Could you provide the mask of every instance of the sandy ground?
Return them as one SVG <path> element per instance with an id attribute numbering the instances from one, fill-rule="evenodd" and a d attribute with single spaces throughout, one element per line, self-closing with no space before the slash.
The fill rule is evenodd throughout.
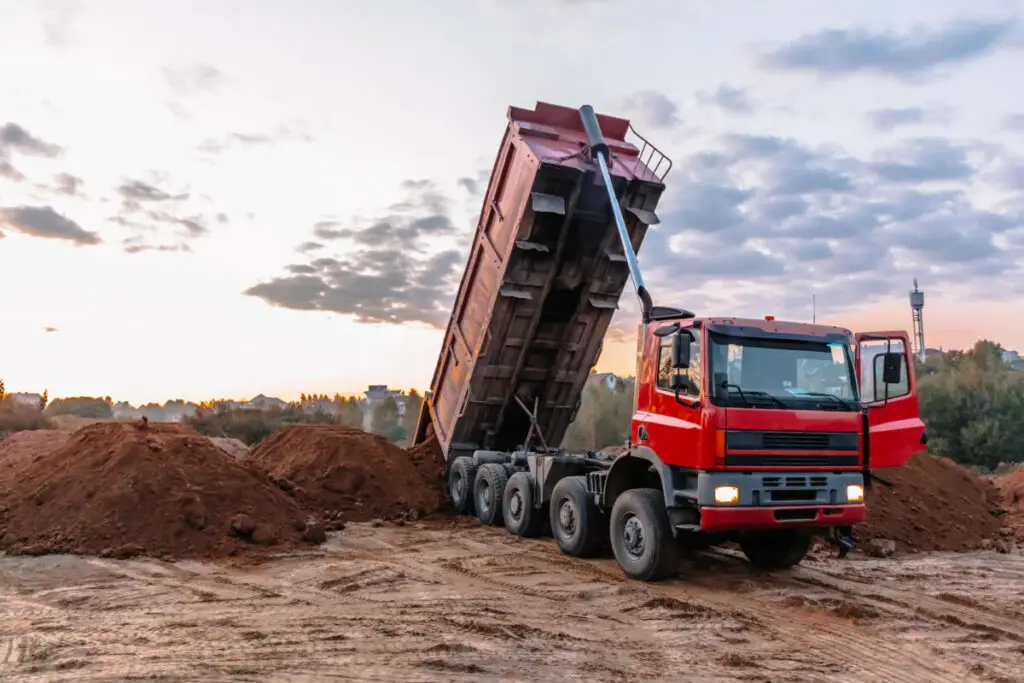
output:
<path id="1" fill-rule="evenodd" d="M 655 585 L 626 581 L 612 560 L 580 561 L 561 556 L 552 540 L 525 540 L 469 522 L 442 520 L 412 527 L 351 525 L 315 552 L 249 567 L 63 557 L 0 557 L 0 681 L 227 680 L 312 681 L 316 680 L 407 681 L 833 681 L 898 683 L 1024 681 L 1024 556 L 1018 554 L 915 555 L 902 559 L 836 561 L 822 554 L 790 573 L 762 577 L 725 551 L 703 555 L 684 564 L 685 577 Z"/>

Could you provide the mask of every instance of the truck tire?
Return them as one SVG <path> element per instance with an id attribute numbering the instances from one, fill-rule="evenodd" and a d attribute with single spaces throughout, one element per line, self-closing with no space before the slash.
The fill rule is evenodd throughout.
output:
<path id="1" fill-rule="evenodd" d="M 639 488 L 628 490 L 619 495 L 612 509 L 610 525 L 610 540 L 614 556 L 625 574 L 631 578 L 646 581 L 656 581 L 674 575 L 678 569 L 677 548 L 665 506 L 662 491 L 652 488 Z"/>
<path id="2" fill-rule="evenodd" d="M 568 555 L 576 557 L 588 557 L 594 555 L 602 545 L 605 518 L 586 490 L 585 476 L 570 476 L 562 479 L 554 486 L 550 503 L 549 519 L 553 535 L 561 551 Z"/>
<path id="3" fill-rule="evenodd" d="M 758 569 L 770 571 L 790 568 L 800 563 L 810 550 L 812 538 L 810 533 L 799 529 L 783 529 L 781 530 L 757 531 L 747 532 L 741 535 L 739 542 L 741 549 L 752 565 Z"/>
<path id="4" fill-rule="evenodd" d="M 475 475 L 473 491 L 474 495 L 474 503 L 479 521 L 484 525 L 493 526 L 501 526 L 503 522 L 503 499 L 508 477 L 504 466 L 492 463 L 481 465 Z"/>
<path id="5" fill-rule="evenodd" d="M 527 472 L 517 472 L 510 477 L 504 491 L 502 506 L 503 519 L 506 529 L 512 533 L 525 538 L 535 537 L 539 535 L 542 521 L 542 511 L 534 507 L 534 490 L 535 482 L 533 476 Z"/>
<path id="6" fill-rule="evenodd" d="M 450 466 L 448 476 L 448 487 L 454 510 L 458 514 L 468 515 L 473 513 L 473 486 L 476 468 L 472 457 L 461 456 L 454 459 Z"/>

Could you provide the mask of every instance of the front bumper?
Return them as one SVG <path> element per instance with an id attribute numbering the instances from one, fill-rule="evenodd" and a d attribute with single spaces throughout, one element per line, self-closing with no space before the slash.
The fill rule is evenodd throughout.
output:
<path id="1" fill-rule="evenodd" d="M 787 526 L 851 526 L 863 520 L 865 515 L 864 500 L 849 501 L 846 490 L 852 485 L 860 486 L 863 492 L 864 480 L 861 472 L 808 471 L 750 472 L 712 471 L 697 474 L 697 502 L 700 513 L 700 530 L 705 531 L 720 531 L 753 528 L 769 528 Z M 740 495 L 734 503 L 724 504 L 715 502 L 715 489 L 722 486 L 735 487 Z"/>
<path id="2" fill-rule="evenodd" d="M 704 507 L 700 509 L 700 530 L 708 532 L 732 531 L 746 529 L 763 529 L 789 527 L 823 527 L 852 526 L 864 520 L 866 507 L 862 504 L 852 504 L 839 506 L 817 507 L 802 506 L 798 507 Z"/>

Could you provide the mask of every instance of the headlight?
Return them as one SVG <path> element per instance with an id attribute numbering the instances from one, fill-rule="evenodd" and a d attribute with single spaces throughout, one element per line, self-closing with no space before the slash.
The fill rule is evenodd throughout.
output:
<path id="1" fill-rule="evenodd" d="M 861 502 L 864 498 L 864 491 L 863 486 L 854 484 L 854 485 L 847 485 L 847 498 L 848 502 Z"/>
<path id="2" fill-rule="evenodd" d="M 716 503 L 725 504 L 729 504 L 737 502 L 739 499 L 739 489 L 734 486 L 717 486 L 714 491 L 714 496 Z"/>

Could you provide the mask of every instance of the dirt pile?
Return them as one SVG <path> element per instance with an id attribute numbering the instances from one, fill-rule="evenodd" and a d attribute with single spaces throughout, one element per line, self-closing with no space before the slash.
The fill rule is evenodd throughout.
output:
<path id="1" fill-rule="evenodd" d="M 243 442 L 236 438 L 218 437 L 209 437 L 211 442 L 219 448 L 237 459 L 245 459 L 249 457 L 250 453 L 249 447 Z"/>
<path id="2" fill-rule="evenodd" d="M 328 425 L 302 425 L 282 429 L 264 440 L 252 455 L 252 462 L 264 468 L 279 485 L 309 509 L 320 512 L 341 513 L 345 521 L 366 521 L 376 518 L 394 518 L 406 515 L 418 516 L 437 511 L 443 503 L 443 475 L 439 476 L 439 464 L 428 448 L 420 448 L 411 453 L 395 445 L 383 437 L 347 427 Z"/>
<path id="3" fill-rule="evenodd" d="M 921 453 L 914 455 L 903 467 L 878 470 L 867 499 L 867 520 L 854 529 L 855 539 L 861 543 L 874 539 L 893 540 L 899 550 L 963 551 L 984 547 L 999 537 L 1003 521 L 999 493 L 992 484 L 947 458 Z"/>
<path id="4" fill-rule="evenodd" d="M 1024 465 L 1020 465 L 1015 469 L 995 479 L 995 483 L 1001 493 L 1003 500 L 1003 504 L 1008 513 L 1007 525 L 1018 542 L 1024 542 Z"/>
<path id="5" fill-rule="evenodd" d="M 10 435 L 0 441 L 0 497 L 4 496 L 7 490 L 19 473 L 29 466 L 45 457 L 50 453 L 66 443 L 71 434 L 60 430 L 45 429 L 19 432 Z"/>
<path id="6" fill-rule="evenodd" d="M 260 471 L 239 462 L 203 437 L 173 425 L 102 423 L 83 427 L 54 450 L 24 466 L 12 478 L 0 503 L 0 549 L 28 554 L 65 552 L 126 557 L 141 554 L 170 558 L 211 558 L 250 552 L 262 548 L 283 549 L 303 544 L 303 536 L 319 536 L 318 530 L 308 534 L 305 514 Z"/>

